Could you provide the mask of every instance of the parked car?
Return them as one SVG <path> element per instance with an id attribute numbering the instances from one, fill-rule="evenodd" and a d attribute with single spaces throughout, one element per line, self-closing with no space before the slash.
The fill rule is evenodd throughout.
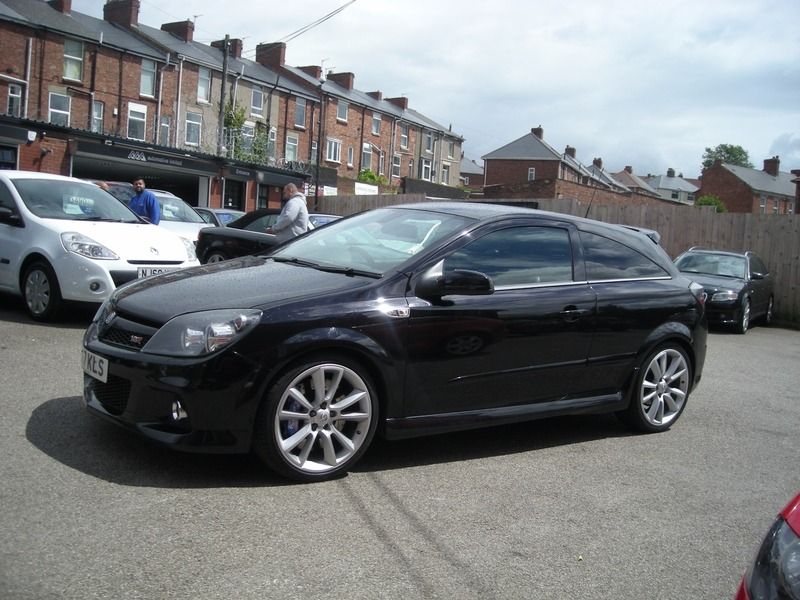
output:
<path id="1" fill-rule="evenodd" d="M 336 221 L 283 244 L 264 256 L 246 256 L 132 284 L 116 292 L 102 307 L 84 336 L 85 403 L 89 411 L 150 439 L 185 451 L 254 452 L 279 474 L 302 481 L 318 481 L 344 474 L 359 461 L 376 433 L 394 439 L 561 415 L 615 412 L 636 431 L 661 432 L 676 424 L 703 372 L 707 333 L 702 288 L 681 276 L 661 247 L 644 235 L 619 226 L 518 207 L 445 202 L 405 205 L 371 210 Z"/>
<path id="2" fill-rule="evenodd" d="M 776 520 L 767 533 L 751 565 L 742 579 L 734 600 L 800 600 L 800 493 L 798 493 L 779 514 Z"/>
<path id="3" fill-rule="evenodd" d="M 199 232 L 203 229 L 211 226 L 188 204 L 177 196 L 167 191 L 150 189 L 159 201 L 161 211 L 160 226 L 176 233 L 196 244 Z"/>
<path id="4" fill-rule="evenodd" d="M 204 229 L 198 236 L 197 249 L 196 253 L 202 264 L 211 263 L 270 250 L 277 245 L 276 237 L 271 233 L 266 233 L 266 229 L 274 224 L 281 211 L 277 209 L 259 209 L 248 213 L 224 227 Z M 312 213 L 309 216 L 309 229 L 316 228 L 341 217 L 335 215 Z"/>
<path id="5" fill-rule="evenodd" d="M 36 320 L 50 320 L 57 317 L 65 301 L 76 301 L 102 303 L 117 286 L 137 278 L 198 264 L 193 246 L 174 234 L 147 223 L 93 183 L 67 177 L 22 171 L 0 171 L 0 289 L 23 297 L 29 314 Z"/>
<path id="6" fill-rule="evenodd" d="M 703 286 L 708 296 L 706 308 L 710 324 L 733 326 L 738 333 L 742 334 L 746 333 L 754 319 L 762 318 L 765 324 L 769 324 L 773 317 L 774 295 L 774 281 L 765 264 L 757 255 L 750 251 L 740 253 L 698 248 L 694 247 L 681 254 L 675 261 L 677 268 L 683 273 Z"/>
<path id="7" fill-rule="evenodd" d="M 222 208 L 195 207 L 195 211 L 201 216 L 205 222 L 212 226 L 225 226 L 231 222 L 245 215 L 246 212 L 232 209 Z"/>

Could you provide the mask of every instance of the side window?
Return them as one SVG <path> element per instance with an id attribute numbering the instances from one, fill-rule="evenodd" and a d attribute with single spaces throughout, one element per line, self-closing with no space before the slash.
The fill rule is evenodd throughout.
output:
<path id="1" fill-rule="evenodd" d="M 4 182 L 0 181 L 0 207 L 11 209 L 15 213 L 17 213 L 15 202 L 10 192 Z"/>
<path id="2" fill-rule="evenodd" d="M 765 275 L 769 272 L 765 264 L 759 257 L 755 256 L 751 256 L 750 261 L 750 267 L 751 273 L 756 272 Z"/>
<path id="3" fill-rule="evenodd" d="M 468 269 L 482 272 L 489 276 L 497 287 L 569 282 L 573 280 L 572 250 L 568 230 L 559 227 L 527 226 L 509 228 L 490 233 L 472 242 L 455 252 L 445 260 L 444 268 L 446 273 L 456 269 Z"/>
<path id="4" fill-rule="evenodd" d="M 580 236 L 584 250 L 587 280 L 600 280 L 629 279 L 670 276 L 668 272 L 647 257 L 623 244 L 605 237 L 591 233 L 581 231 Z"/>
<path id="5" fill-rule="evenodd" d="M 253 221 L 249 224 L 244 227 L 244 229 L 252 231 L 262 232 L 266 229 L 274 224 L 277 219 L 278 215 L 274 214 L 269 214 L 258 218 Z"/>

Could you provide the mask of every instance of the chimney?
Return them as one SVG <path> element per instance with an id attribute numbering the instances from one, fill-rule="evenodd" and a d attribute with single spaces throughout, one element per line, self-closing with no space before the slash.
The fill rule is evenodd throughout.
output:
<path id="1" fill-rule="evenodd" d="M 543 140 L 543 129 L 540 124 L 539 126 L 531 129 L 531 133 L 538 138 L 538 139 Z"/>
<path id="2" fill-rule="evenodd" d="M 321 80 L 322 76 L 322 66 L 310 65 L 312 66 L 307 66 L 299 67 L 300 70 L 317 80 Z"/>
<path id="3" fill-rule="evenodd" d="M 383 99 L 382 92 L 380 91 L 371 91 L 373 92 L 368 92 L 367 94 L 377 100 L 380 101 Z"/>
<path id="4" fill-rule="evenodd" d="M 633 171 L 632 166 L 625 166 L 624 169 L 624 171 L 630 174 L 633 174 Z"/>
<path id="5" fill-rule="evenodd" d="M 286 44 L 282 42 L 276 42 L 274 43 L 264 43 L 256 45 L 256 62 L 264 66 L 274 68 L 282 68 L 285 64 L 285 60 Z"/>
<path id="6" fill-rule="evenodd" d="M 602 158 L 594 158 L 593 161 L 593 165 L 598 168 L 601 169 L 603 168 L 603 163 Z"/>
<path id="7" fill-rule="evenodd" d="M 672 178 L 675 177 L 675 170 L 672 168 L 668 168 L 667 172 L 667 176 L 668 178 Z"/>
<path id="8" fill-rule="evenodd" d="M 71 13 L 71 0 L 49 0 L 48 4 L 60 13 L 68 15 Z"/>
<path id="9" fill-rule="evenodd" d="M 567 145 L 565 149 L 565 154 L 569 156 L 574 159 L 576 158 L 576 150 L 575 148 L 568 145 Z"/>
<path id="10" fill-rule="evenodd" d="M 344 72 L 340 73 L 329 73 L 327 77 L 328 80 L 333 82 L 348 90 L 352 90 L 354 83 L 354 74 L 351 72 Z"/>
<path id="11" fill-rule="evenodd" d="M 103 8 L 103 13 L 105 21 L 119 25 L 127 29 L 134 27 L 138 27 L 138 20 L 140 5 L 140 0 L 108 0 Z"/>
<path id="12" fill-rule="evenodd" d="M 243 47 L 243 40 L 238 38 L 233 38 L 228 40 L 228 55 L 237 59 L 241 58 Z M 221 50 L 224 50 L 224 40 L 220 40 L 216 41 L 212 41 L 210 45 Z"/>
<path id="13" fill-rule="evenodd" d="M 394 97 L 392 98 L 387 98 L 386 100 L 399 108 L 404 111 L 408 109 L 408 97 Z"/>
<path id="14" fill-rule="evenodd" d="M 161 24 L 161 30 L 170 33 L 185 42 L 193 42 L 194 22 L 187 20 L 183 21 Z"/>
<path id="15" fill-rule="evenodd" d="M 779 157 L 777 155 L 769 159 L 764 159 L 764 165 L 763 170 L 767 173 L 775 177 L 777 177 L 779 173 L 780 161 Z"/>

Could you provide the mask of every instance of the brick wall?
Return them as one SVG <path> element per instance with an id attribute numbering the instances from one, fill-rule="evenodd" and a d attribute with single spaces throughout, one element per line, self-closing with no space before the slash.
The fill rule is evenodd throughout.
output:
<path id="1" fill-rule="evenodd" d="M 559 161 L 555 160 L 485 160 L 484 167 L 486 180 L 485 185 L 526 183 L 528 179 L 528 170 L 531 166 L 536 169 L 535 180 L 546 179 L 557 179 L 559 172 Z"/>
<path id="2" fill-rule="evenodd" d="M 696 194 L 696 198 L 706 195 L 713 195 L 719 197 L 724 203 L 729 212 L 758 212 L 757 199 L 754 200 L 751 188 L 718 163 L 704 170 L 700 189 Z"/>

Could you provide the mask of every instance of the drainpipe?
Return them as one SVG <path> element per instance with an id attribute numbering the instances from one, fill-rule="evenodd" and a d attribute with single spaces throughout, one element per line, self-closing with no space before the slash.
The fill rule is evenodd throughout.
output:
<path id="1" fill-rule="evenodd" d="M 39 38 L 39 84 L 38 93 L 37 116 L 38 119 L 42 119 L 42 111 L 41 113 L 42 105 L 43 83 L 44 53 L 45 44 L 44 39 Z M 36 35 L 39 37 L 40 33 Z"/>
<path id="2" fill-rule="evenodd" d="M 120 136 L 120 126 L 122 111 L 122 100 L 123 78 L 123 59 L 126 53 L 125 51 L 122 51 L 119 56 L 119 76 L 117 108 L 117 114 L 116 118 L 117 120 L 115 133 Z"/>
<path id="3" fill-rule="evenodd" d="M 181 96 L 182 86 L 182 79 L 183 67 L 185 56 L 179 55 L 179 59 L 180 63 L 179 68 L 179 72 L 177 84 L 177 88 L 176 111 L 175 109 L 176 118 L 174 138 L 174 147 L 178 147 L 180 123 Z"/>
<path id="4" fill-rule="evenodd" d="M 270 90 L 268 95 L 267 110 L 267 130 L 268 142 L 271 131 L 271 110 L 273 93 L 274 93 L 279 84 L 280 74 L 276 74 L 276 81 L 274 85 Z M 276 141 L 274 150 L 277 155 L 277 130 L 276 132 Z M 276 161 L 276 156 L 272 158 Z M 271 157 L 267 157 L 268 159 Z"/>
<path id="5" fill-rule="evenodd" d="M 223 140 L 225 125 L 225 113 L 226 109 L 225 102 L 225 95 L 228 71 L 229 38 L 229 34 L 226 34 L 224 39 L 223 48 L 223 61 L 221 82 L 220 89 L 220 108 L 218 117 L 217 157 L 222 156 Z"/>
<path id="6" fill-rule="evenodd" d="M 160 141 L 161 106 L 163 94 L 163 78 L 164 72 L 168 67 L 172 66 L 170 62 L 170 53 L 166 53 L 166 62 L 164 66 L 159 69 L 158 95 L 157 102 L 157 107 L 154 137 L 155 144 L 159 145 Z"/>
<path id="7" fill-rule="evenodd" d="M 321 157 L 321 142 L 322 132 L 325 121 L 325 108 L 326 104 L 322 82 L 319 86 L 320 100 L 319 119 L 319 123 L 317 131 L 317 152 L 315 170 L 315 194 L 314 209 L 318 211 L 319 195 L 319 180 Z"/>
<path id="8" fill-rule="evenodd" d="M 25 77 L 26 81 L 30 82 L 30 75 L 32 60 L 33 38 L 28 38 L 26 45 L 26 54 Z M 28 106 L 30 90 L 29 91 L 29 83 L 25 88 L 25 93 L 23 107 L 23 117 L 28 118 Z"/>

